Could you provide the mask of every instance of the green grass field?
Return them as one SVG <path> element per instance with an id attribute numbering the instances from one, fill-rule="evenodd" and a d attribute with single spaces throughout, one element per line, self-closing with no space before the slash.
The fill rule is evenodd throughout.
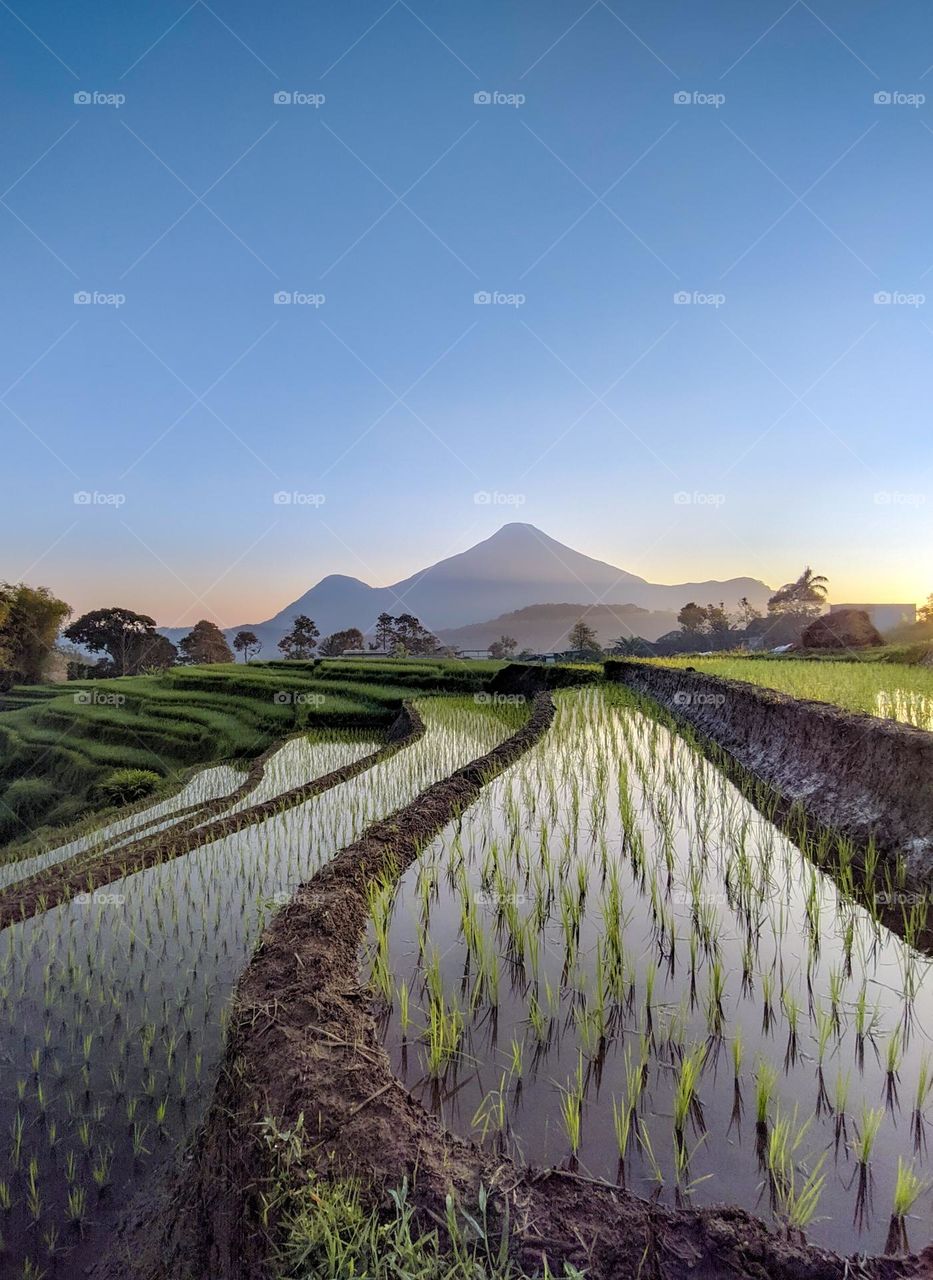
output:
<path id="1" fill-rule="evenodd" d="M 225 760 L 248 760 L 279 739 L 298 730 L 331 727 L 387 727 L 404 699 L 422 691 L 469 693 L 481 690 L 500 663 L 426 660 L 372 661 L 363 659 L 216 665 L 174 669 L 161 675 L 17 688 L 0 697 L 0 844 L 45 834 L 44 829 L 72 823 L 108 807 L 97 791 L 113 771 L 127 767 L 154 771 L 162 780 L 161 795 L 177 789 L 193 766 Z"/>
<path id="2" fill-rule="evenodd" d="M 849 710 L 900 720 L 928 730 L 933 728 L 933 666 L 873 660 L 867 657 L 854 660 L 836 660 L 790 657 L 686 656 L 653 660 L 657 665 L 694 668 L 712 675 L 749 682 L 778 690 L 798 698 L 829 702 Z"/>

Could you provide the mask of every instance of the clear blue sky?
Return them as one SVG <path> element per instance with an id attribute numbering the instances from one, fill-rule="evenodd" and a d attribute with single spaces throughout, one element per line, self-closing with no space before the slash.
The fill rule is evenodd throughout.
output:
<path id="1" fill-rule="evenodd" d="M 455 3 L 426 0 L 128 5 L 84 0 L 19 0 L 0 6 L 0 232 L 4 259 L 0 387 L 3 446 L 0 576 L 47 584 L 80 609 L 120 602 L 175 625 L 210 615 L 226 625 L 270 615 L 329 571 L 387 583 L 487 535 L 507 519 L 528 520 L 579 549 L 661 582 L 746 573 L 780 583 L 809 561 L 831 578 L 834 598 L 915 599 L 933 590 L 930 403 L 933 377 L 933 17 L 928 4 L 867 0 Z M 324 303 L 275 304 L 275 293 L 325 295 Z M 524 95 L 524 102 L 474 102 L 474 94 Z M 275 103 L 280 94 L 324 95 L 324 102 Z M 279 493 L 324 496 L 323 503 L 273 501 Z M 479 290 L 525 298 L 476 305 Z M 126 298 L 75 304 L 76 292 Z"/>

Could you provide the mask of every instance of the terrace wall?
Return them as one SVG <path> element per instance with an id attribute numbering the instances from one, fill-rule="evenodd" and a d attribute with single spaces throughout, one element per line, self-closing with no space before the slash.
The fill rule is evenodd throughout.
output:
<path id="1" fill-rule="evenodd" d="M 933 885 L 933 733 L 897 722 L 845 711 L 822 702 L 800 700 L 773 690 L 697 672 L 619 660 L 605 663 L 606 676 L 652 699 L 724 749 L 738 763 L 789 800 L 798 803 L 807 816 L 846 835 L 864 847 L 872 836 L 880 853 L 889 858 L 902 853 L 912 880 Z"/>

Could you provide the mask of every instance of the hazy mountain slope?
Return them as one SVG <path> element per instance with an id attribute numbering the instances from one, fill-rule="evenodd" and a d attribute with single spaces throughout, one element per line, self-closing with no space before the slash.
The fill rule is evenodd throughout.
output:
<path id="1" fill-rule="evenodd" d="M 489 621 L 441 631 L 439 638 L 446 644 L 464 650 L 483 649 L 504 634 L 516 640 L 520 650 L 527 648 L 539 653 L 569 649 L 568 632 L 581 618 L 596 631 L 601 644 L 605 647 L 620 637 L 630 638 L 634 635 L 653 641 L 677 626 L 674 612 L 648 611 L 633 605 L 603 605 L 590 608 L 572 603 L 534 605 L 502 615 Z"/>

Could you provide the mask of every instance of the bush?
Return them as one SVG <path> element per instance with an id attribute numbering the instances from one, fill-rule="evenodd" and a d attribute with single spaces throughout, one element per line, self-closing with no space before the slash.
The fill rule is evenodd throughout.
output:
<path id="1" fill-rule="evenodd" d="M 103 782 L 98 787 L 98 795 L 103 802 L 114 805 L 127 803 L 142 799 L 155 793 L 161 785 L 161 777 L 153 771 L 136 768 L 123 768 L 115 771 Z"/>
<path id="2" fill-rule="evenodd" d="M 58 797 L 56 789 L 47 781 L 37 778 L 27 778 L 12 782 L 0 795 L 0 842 L 27 834 L 31 828 L 40 824 L 41 820 L 54 805 Z"/>
<path id="3" fill-rule="evenodd" d="M 27 778 L 12 782 L 2 796 L 2 803 L 22 821 L 28 822 L 47 810 L 57 797 L 54 787 L 45 780 L 37 778 Z"/>

